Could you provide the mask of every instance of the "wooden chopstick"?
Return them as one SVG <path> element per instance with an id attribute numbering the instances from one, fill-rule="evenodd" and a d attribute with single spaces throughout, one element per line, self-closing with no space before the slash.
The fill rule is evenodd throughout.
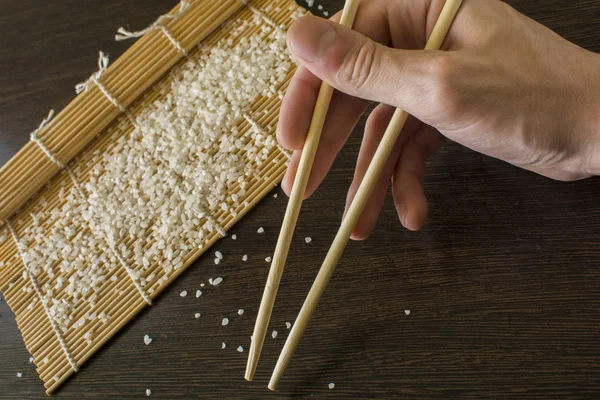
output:
<path id="1" fill-rule="evenodd" d="M 345 216 L 328 253 L 316 278 L 288 337 L 279 358 L 268 386 L 271 391 L 275 389 L 298 345 L 312 315 L 334 271 L 353 230 L 371 194 L 376 182 L 405 123 L 408 115 L 405 111 L 397 108 L 378 147 L 373 159 Z M 437 21 L 425 48 L 427 50 L 439 50 L 462 3 L 462 0 L 447 0 Z"/>
<path id="2" fill-rule="evenodd" d="M 278 289 L 301 206 L 326 117 L 333 91 L 331 86 L 323 82 L 320 89 L 296 175 L 279 236 L 255 325 L 251 343 L 245 375 L 245 379 L 249 381 L 253 379 L 260 356 Z M 341 26 L 352 27 L 358 7 L 359 0 L 346 0 L 340 21 Z"/>

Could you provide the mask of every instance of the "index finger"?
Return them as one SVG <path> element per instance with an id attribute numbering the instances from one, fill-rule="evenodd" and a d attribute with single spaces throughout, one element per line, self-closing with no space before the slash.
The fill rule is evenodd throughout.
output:
<path id="1" fill-rule="evenodd" d="M 288 88 L 281 107 L 280 116 L 277 131 L 277 139 L 282 146 L 290 150 L 300 151 L 304 144 L 322 81 L 314 75 L 305 67 L 299 66 Z M 338 151 L 343 145 L 360 117 L 367 108 L 369 101 L 353 97 L 340 92 L 336 91 L 332 97 L 321 137 L 321 142 L 326 145 L 327 149 L 320 143 L 317 157 L 313 166 L 307 187 L 306 196 L 310 195 L 322 181 L 329 170 Z M 363 32 L 380 41 L 389 41 L 389 33 L 385 21 L 385 10 L 381 7 L 382 1 L 361 2 L 354 28 Z M 294 181 L 296 169 L 290 167 L 283 183 Z M 290 36 L 302 34 L 294 31 L 292 26 L 289 32 Z M 339 20 L 340 12 L 330 19 Z M 292 185 L 283 185 L 285 189 Z M 375 7 L 375 3 L 379 3 L 379 7 Z"/>

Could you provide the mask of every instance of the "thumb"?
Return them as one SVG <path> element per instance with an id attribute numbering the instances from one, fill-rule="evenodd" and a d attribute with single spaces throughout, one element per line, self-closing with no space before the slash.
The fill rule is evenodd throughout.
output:
<path id="1" fill-rule="evenodd" d="M 393 49 L 375 42 L 359 33 L 336 23 L 313 16 L 307 16 L 299 19 L 289 28 L 287 40 L 289 50 L 298 61 L 315 75 L 335 88 L 350 95 L 399 107 L 416 116 L 427 101 L 432 99 L 433 82 L 431 69 L 443 63 L 434 61 L 444 56 L 444 52 L 433 51 Z"/>

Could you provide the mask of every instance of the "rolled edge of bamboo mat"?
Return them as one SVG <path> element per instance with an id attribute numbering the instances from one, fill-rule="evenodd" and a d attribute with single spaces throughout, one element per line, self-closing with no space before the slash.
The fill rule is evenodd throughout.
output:
<path id="1" fill-rule="evenodd" d="M 141 37 L 120 57 L 106 70 L 100 79 L 101 82 L 112 82 L 106 88 L 111 94 L 118 90 L 121 94 L 117 100 L 125 109 L 159 79 L 184 56 L 169 41 L 160 30 L 156 29 Z M 43 128 L 39 134 L 39 138 L 46 143 L 70 130 L 74 132 L 71 137 L 76 145 L 68 148 L 56 148 L 47 144 L 48 149 L 65 165 L 80 152 L 94 137 L 100 133 L 122 113 L 107 98 L 102 96 L 102 105 L 94 110 L 83 109 L 83 115 L 73 119 L 74 114 L 94 97 L 98 97 L 98 88 L 90 84 L 90 89 L 80 93 Z M 0 186 L 6 195 L 0 198 L 0 227 L 5 226 L 5 220 L 13 214 L 61 170 L 40 149 L 35 143 L 27 142 L 0 170 Z M 239 0 L 220 0 L 215 8 L 213 0 L 199 0 L 192 3 L 186 13 L 180 18 L 174 19 L 165 26 L 172 32 L 178 31 L 191 24 L 191 34 L 183 38 L 176 38 L 187 51 L 189 51 L 245 5 Z M 148 52 L 148 48 L 159 45 L 169 46 L 170 57 L 155 63 L 127 63 Z M 153 77 L 134 87 L 119 87 L 118 83 L 126 78 L 130 80 L 144 75 Z M 28 178 L 28 185 L 14 178 L 25 174 Z M 173 15 L 179 11 L 179 4 L 169 12 Z M 28 168 L 23 169 L 22 162 L 28 162 Z M 93 123 L 99 116 L 103 116 L 99 122 Z"/>

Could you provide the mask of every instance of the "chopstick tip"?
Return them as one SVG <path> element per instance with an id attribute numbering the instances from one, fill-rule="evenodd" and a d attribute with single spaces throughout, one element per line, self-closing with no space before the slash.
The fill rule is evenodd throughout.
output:
<path id="1" fill-rule="evenodd" d="M 256 363 L 251 363 L 249 359 L 245 374 L 245 380 L 247 380 L 249 382 L 253 381 L 253 380 L 255 373 L 256 367 Z"/>

